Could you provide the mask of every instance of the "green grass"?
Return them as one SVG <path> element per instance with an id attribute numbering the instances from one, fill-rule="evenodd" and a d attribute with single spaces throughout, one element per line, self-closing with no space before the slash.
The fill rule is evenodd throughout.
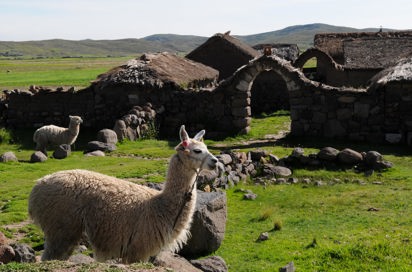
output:
<path id="1" fill-rule="evenodd" d="M 99 74 L 103 73 L 116 66 L 123 64 L 129 59 L 134 57 L 102 58 L 88 58 L 83 58 L 42 59 L 29 59 L 22 60 L 0 59 L 0 90 L 11 89 L 28 89 L 30 85 L 44 86 L 48 87 L 53 86 L 57 87 L 62 86 L 82 88 L 89 86 L 91 81 L 95 79 Z"/>
<path id="2" fill-rule="evenodd" d="M 286 112 L 266 115 L 253 119 L 251 134 L 225 139 L 221 141 L 206 141 L 214 155 L 223 149 L 234 148 L 241 151 L 264 149 L 280 157 L 289 155 L 296 146 L 304 147 L 305 154 L 314 153 L 324 146 L 333 146 L 339 149 L 349 147 L 359 151 L 377 150 L 388 160 L 394 163 L 393 169 L 367 177 L 350 169 L 336 171 L 300 169 L 294 169 L 293 176 L 302 179 L 306 177 L 325 182 L 326 186 L 302 185 L 271 185 L 264 187 L 245 183 L 227 190 L 228 216 L 225 237 L 221 247 L 213 254 L 223 256 L 231 271 L 274 271 L 292 261 L 299 271 L 407 271 L 412 264 L 411 234 L 412 230 L 412 168 L 412 158 L 410 149 L 400 146 L 373 145 L 317 139 L 287 137 L 279 141 L 265 140 L 267 134 L 274 134 L 287 129 L 290 123 L 290 116 Z M 0 226 L 27 220 L 27 198 L 36 179 L 46 174 L 65 169 L 78 168 L 88 169 L 119 177 L 157 182 L 164 181 L 168 158 L 174 153 L 175 141 L 154 140 L 128 141 L 118 144 L 118 149 L 105 157 L 84 157 L 81 150 L 94 136 L 93 132 L 81 131 L 76 149 L 71 156 L 63 160 L 50 159 L 43 163 L 33 164 L 26 162 L 33 151 L 32 131 L 16 131 L 10 134 L 3 130 L 4 140 L 0 147 L 0 152 L 14 151 L 21 162 L 0 164 Z M 42 244 L 42 232 L 30 224 L 20 231 L 24 234 L 23 241 L 33 245 Z M 253 201 L 244 200 L 240 188 L 249 189 L 259 196 Z M 269 241 L 256 242 L 260 232 L 269 232 Z M 0 227 L 10 238 L 17 230 Z M 24 265 L 10 264 L 2 267 L 16 267 Z M 368 211 L 373 207 L 378 211 Z M 10 136 L 15 139 L 9 143 Z M 374 184 L 376 180 L 383 184 Z M 278 230 L 272 230 L 276 224 Z M 28 271 L 32 268 L 20 268 Z"/>

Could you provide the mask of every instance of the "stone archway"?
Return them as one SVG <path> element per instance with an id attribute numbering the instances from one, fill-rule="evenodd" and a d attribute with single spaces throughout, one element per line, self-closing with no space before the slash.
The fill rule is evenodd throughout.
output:
<path id="1" fill-rule="evenodd" d="M 231 80 L 231 86 L 228 86 L 227 89 L 232 89 L 229 106 L 230 104 L 233 121 L 233 126 L 238 133 L 248 133 L 250 129 L 251 118 L 252 114 L 251 105 L 251 90 L 254 82 L 257 76 L 268 71 L 274 71 L 284 82 L 290 98 L 291 93 L 301 90 L 304 84 L 310 82 L 299 69 L 294 68 L 289 62 L 276 56 L 263 56 L 242 67 L 236 72 Z M 293 115 L 293 108 L 291 107 L 291 115 Z"/>

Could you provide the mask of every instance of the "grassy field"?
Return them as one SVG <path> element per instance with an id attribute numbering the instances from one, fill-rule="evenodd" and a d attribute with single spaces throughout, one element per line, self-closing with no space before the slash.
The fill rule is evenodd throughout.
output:
<path id="1" fill-rule="evenodd" d="M 49 87 L 69 87 L 73 86 L 78 89 L 86 87 L 90 85 L 90 81 L 94 80 L 100 74 L 116 66 L 120 65 L 137 56 L 131 57 L 105 58 L 78 58 L 40 59 L 0 59 L 0 90 L 13 89 L 28 89 L 30 85 L 44 86 Z"/>
<path id="2" fill-rule="evenodd" d="M 267 150 L 280 157 L 290 154 L 295 146 L 303 147 L 306 153 L 317 152 L 321 146 L 331 145 L 338 148 L 349 147 L 359 151 L 376 150 L 382 153 L 386 159 L 394 163 L 395 167 L 387 171 L 366 177 L 351 170 L 336 171 L 295 169 L 293 176 L 300 179 L 307 177 L 325 182 L 326 186 L 302 185 L 283 185 L 257 186 L 252 183 L 239 185 L 226 191 L 228 200 L 228 219 L 224 242 L 215 254 L 223 257 L 227 263 L 230 271 L 274 271 L 292 261 L 299 271 L 408 271 L 412 264 L 412 200 L 411 196 L 412 186 L 412 158 L 410 150 L 395 146 L 374 146 L 337 142 L 321 142 L 308 139 L 287 139 L 263 144 L 258 148 Z M 0 227 L 9 238 L 20 232 L 21 241 L 35 246 L 43 243 L 41 230 L 31 224 L 18 228 L 3 227 L 27 220 L 27 197 L 36 179 L 46 174 L 62 169 L 79 168 L 89 169 L 123 178 L 158 182 L 164 180 L 168 160 L 176 143 L 172 141 L 148 140 L 120 143 L 116 151 L 105 157 L 85 157 L 82 153 L 85 143 L 94 138 L 94 133 L 82 131 L 75 151 L 69 158 L 62 160 L 50 159 L 44 163 L 32 164 L 27 162 L 31 154 L 30 131 L 19 131 L 14 134 L 20 136 L 13 144 L 5 143 L 0 144 L 0 153 L 11 150 L 15 152 L 21 162 L 0 164 Z M 218 155 L 222 145 L 246 151 L 256 148 L 247 144 L 253 140 L 265 139 L 267 134 L 275 134 L 287 128 L 290 122 L 288 114 L 274 114 L 252 119 L 252 134 L 227 139 L 217 142 L 206 140 L 211 152 Z M 258 196 L 255 201 L 244 201 L 240 188 L 253 190 Z M 269 241 L 256 242 L 260 232 L 269 231 Z M 8 271 L 14 265 L 0 266 L 0 271 Z M 275 223 L 281 230 L 273 231 Z"/>
<path id="3" fill-rule="evenodd" d="M 347 147 L 360 151 L 375 150 L 383 154 L 385 159 L 394 163 L 394 167 L 384 172 L 366 176 L 349 169 L 336 171 L 300 169 L 293 169 L 293 176 L 300 179 L 309 178 L 323 181 L 324 187 L 304 184 L 257 186 L 250 182 L 227 190 L 228 216 L 225 239 L 215 254 L 224 257 L 230 271 L 275 271 L 293 260 L 297 271 L 409 271 L 412 266 L 412 152 L 411 147 L 365 144 L 305 138 L 294 139 L 289 137 L 276 141 L 268 139 L 268 135 L 274 135 L 289 129 L 290 117 L 286 111 L 252 118 L 252 131 L 247 135 L 228 138 L 217 142 L 205 139 L 212 153 L 217 154 L 223 149 L 246 151 L 261 148 L 281 157 L 291 154 L 294 147 L 304 147 L 305 154 L 316 153 L 321 147 L 330 146 L 340 149 Z M 9 150 L 15 152 L 20 162 L 0 163 L 0 230 L 9 237 L 34 246 L 43 244 L 42 232 L 28 220 L 27 199 L 35 180 L 46 174 L 65 169 L 82 168 L 96 171 L 135 181 L 160 182 L 164 180 L 169 158 L 173 153 L 176 142 L 164 140 L 144 140 L 119 143 L 116 151 L 104 157 L 86 157 L 82 154 L 87 142 L 95 139 L 97 132 L 82 130 L 72 155 L 64 160 L 49 159 L 44 163 L 32 164 L 28 162 L 33 151 L 32 130 L 8 131 L 0 128 L 0 155 Z M 84 87 L 99 74 L 125 62 L 128 58 L 78 58 L 80 59 L 0 60 L 0 89 L 27 88 L 32 84 L 47 86 L 73 86 Z M 48 271 L 44 268 L 24 264 L 0 265 L 0 271 Z M 244 200 L 240 189 L 250 189 L 259 196 L 253 201 Z M 260 232 L 269 231 L 269 241 L 256 242 Z M 97 271 L 85 266 L 82 271 Z M 276 224 L 278 230 L 273 230 Z"/>

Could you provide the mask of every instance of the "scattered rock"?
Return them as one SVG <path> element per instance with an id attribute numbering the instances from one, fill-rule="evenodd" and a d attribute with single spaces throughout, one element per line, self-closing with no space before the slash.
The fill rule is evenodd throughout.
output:
<path id="1" fill-rule="evenodd" d="M 339 152 L 337 156 L 339 162 L 349 165 L 354 165 L 358 163 L 362 162 L 363 158 L 362 154 L 354 150 L 347 148 L 345 148 L 345 149 Z"/>
<path id="2" fill-rule="evenodd" d="M 62 144 L 54 151 L 52 156 L 56 159 L 63 159 L 69 157 L 71 153 L 71 149 L 70 145 L 66 144 Z"/>
<path id="3" fill-rule="evenodd" d="M 105 153 L 103 151 L 99 150 L 96 150 L 91 152 L 85 153 L 85 156 L 94 156 L 101 157 L 105 156 Z"/>
<path id="4" fill-rule="evenodd" d="M 253 193 L 248 193 L 244 194 L 243 198 L 246 200 L 255 200 L 257 197 L 257 195 Z"/>
<path id="5" fill-rule="evenodd" d="M 264 232 L 260 234 L 257 240 L 257 241 L 261 242 L 259 241 L 264 241 L 269 239 L 269 234 L 268 232 Z"/>
<path id="6" fill-rule="evenodd" d="M 204 272 L 227 272 L 228 268 L 223 258 L 219 256 L 211 256 L 206 258 L 198 260 L 192 260 L 190 261 L 192 265 Z"/>
<path id="7" fill-rule="evenodd" d="M 111 143 L 106 143 L 98 141 L 89 141 L 87 145 L 87 153 L 98 150 L 105 152 L 110 152 L 116 150 L 116 145 L 115 145 Z"/>
<path id="8" fill-rule="evenodd" d="M 334 161 L 336 160 L 339 153 L 339 150 L 336 149 L 332 147 L 324 147 L 318 152 L 317 157 L 322 160 L 329 161 Z"/>
<path id="9" fill-rule="evenodd" d="M 43 153 L 41 151 L 37 151 L 35 152 L 31 155 L 31 157 L 30 162 L 33 163 L 41 162 L 45 162 L 47 160 L 47 156 Z"/>
<path id="10" fill-rule="evenodd" d="M 14 153 L 14 152 L 9 151 L 7 152 L 6 152 L 0 156 L 0 162 L 8 162 L 12 161 L 17 162 L 18 160 L 15 154 Z"/>
<path id="11" fill-rule="evenodd" d="M 104 143 L 116 145 L 118 143 L 118 139 L 117 134 L 114 130 L 108 129 L 101 129 L 97 134 L 97 141 L 103 142 Z"/>
<path id="12" fill-rule="evenodd" d="M 286 265 L 286 266 L 279 268 L 279 272 L 295 272 L 296 268 L 295 270 L 294 264 L 295 263 L 291 262 Z"/>
<path id="13" fill-rule="evenodd" d="M 174 271 L 185 272 L 201 272 L 203 271 L 199 269 L 194 266 L 188 261 L 184 258 L 174 253 L 167 251 L 162 251 L 154 258 L 153 263 L 154 265 L 166 267 L 170 268 Z"/>
<path id="14" fill-rule="evenodd" d="M 18 262 L 31 263 L 36 261 L 35 251 L 29 246 L 26 244 L 11 244 L 10 246 L 14 249 L 15 255 L 14 261 Z"/>

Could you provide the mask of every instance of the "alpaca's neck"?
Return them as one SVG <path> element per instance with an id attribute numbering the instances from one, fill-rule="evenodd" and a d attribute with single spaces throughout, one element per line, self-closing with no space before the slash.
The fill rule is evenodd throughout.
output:
<path id="1" fill-rule="evenodd" d="M 77 124 L 73 122 L 70 122 L 68 129 L 70 134 L 73 136 L 77 136 L 79 132 L 80 126 Z"/>
<path id="2" fill-rule="evenodd" d="M 183 194 L 192 190 L 196 177 L 196 173 L 197 169 L 191 169 L 185 166 L 184 162 L 180 159 L 178 154 L 175 154 L 170 161 L 166 179 L 165 187 L 163 192 L 170 195 L 175 197 Z"/>

